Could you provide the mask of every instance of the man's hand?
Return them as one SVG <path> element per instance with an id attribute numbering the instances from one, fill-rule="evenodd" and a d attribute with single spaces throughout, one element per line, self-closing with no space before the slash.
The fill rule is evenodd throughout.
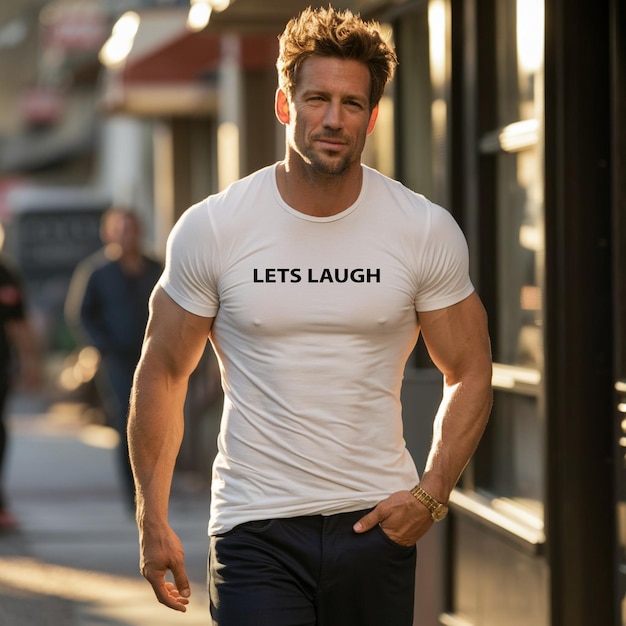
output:
<path id="1" fill-rule="evenodd" d="M 427 508 L 419 503 L 409 491 L 401 491 L 393 494 L 381 502 L 369 513 L 356 522 L 353 528 L 355 532 L 360 533 L 366 532 L 378 524 L 386 535 L 394 542 L 403 546 L 412 546 L 430 529 L 433 524 L 430 514 Z"/>
<path id="2" fill-rule="evenodd" d="M 159 602 L 170 608 L 185 613 L 191 592 L 184 564 L 184 553 L 181 541 L 168 525 L 165 531 L 157 532 L 140 532 L 140 545 L 141 549 L 140 562 L 141 573 L 151 585 Z M 173 574 L 174 584 L 165 580 L 169 570 Z"/>

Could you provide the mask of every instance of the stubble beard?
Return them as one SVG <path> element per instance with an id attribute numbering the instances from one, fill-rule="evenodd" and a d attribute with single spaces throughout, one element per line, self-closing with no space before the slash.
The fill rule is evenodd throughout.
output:
<path id="1" fill-rule="evenodd" d="M 314 137 L 302 149 L 298 149 L 294 142 L 294 147 L 305 164 L 310 168 L 311 172 L 318 175 L 334 177 L 341 177 L 349 171 L 353 158 L 353 151 L 351 145 L 346 144 L 343 148 L 349 148 L 349 151 L 342 156 L 316 148 L 315 143 L 318 138 Z"/>
<path id="2" fill-rule="evenodd" d="M 308 163 L 313 170 L 315 172 L 323 175 L 340 177 L 346 174 L 350 167 L 351 163 L 351 159 L 347 156 L 339 159 L 333 158 L 328 158 L 312 152 L 307 159 Z"/>

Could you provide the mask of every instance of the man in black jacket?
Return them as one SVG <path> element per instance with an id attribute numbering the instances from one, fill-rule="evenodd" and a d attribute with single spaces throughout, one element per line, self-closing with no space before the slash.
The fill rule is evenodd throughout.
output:
<path id="1" fill-rule="evenodd" d="M 0 256 L 0 478 L 8 440 L 8 432 L 5 413 L 6 402 L 14 383 L 18 381 L 27 388 L 33 388 L 40 383 L 40 364 L 35 333 L 27 317 L 24 292 L 20 277 Z M 14 529 L 17 525 L 17 519 L 8 511 L 6 499 L 0 483 L 0 531 Z M 3 244 L 4 233 L 0 225 L 0 252 Z M 17 370 L 14 366 L 14 357 L 17 357 Z"/>
<path id="2" fill-rule="evenodd" d="M 142 251 L 141 243 L 142 233 L 139 218 L 131 210 L 116 208 L 110 210 L 103 218 L 108 232 L 105 251 L 100 260 L 92 265 L 87 276 L 83 278 L 85 286 L 82 297 L 78 298 L 79 322 L 87 341 L 100 351 L 105 382 L 113 415 L 114 425 L 120 436 L 120 470 L 129 506 L 134 507 L 134 483 L 130 469 L 126 439 L 126 418 L 134 370 L 139 359 L 148 313 L 148 298 L 162 271 L 162 264 Z"/>

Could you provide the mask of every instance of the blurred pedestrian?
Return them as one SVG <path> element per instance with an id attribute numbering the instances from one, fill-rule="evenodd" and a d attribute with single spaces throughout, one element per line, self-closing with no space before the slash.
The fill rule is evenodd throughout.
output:
<path id="1" fill-rule="evenodd" d="M 80 348 L 92 344 L 81 321 L 81 307 L 87 283 L 93 272 L 99 267 L 107 262 L 116 260 L 120 253 L 119 243 L 115 242 L 120 230 L 118 226 L 121 216 L 120 209 L 110 208 L 101 215 L 99 233 L 102 247 L 80 261 L 72 274 L 65 300 L 64 310 L 65 320 L 73 338 Z M 90 388 L 86 392 L 89 399 L 96 406 L 103 411 L 105 424 L 115 425 L 118 418 L 117 400 L 113 398 L 108 377 L 100 367 L 96 370 L 92 380 L 86 381 Z"/>
<path id="2" fill-rule="evenodd" d="M 122 212 L 115 208 L 111 208 L 103 213 L 100 222 L 99 236 L 102 243 L 102 247 L 80 261 L 72 274 L 65 301 L 64 311 L 66 322 L 76 341 L 80 344 L 88 343 L 89 339 L 85 334 L 80 318 L 80 309 L 86 286 L 89 278 L 95 269 L 107 262 L 115 260 L 119 255 L 119 244 L 116 239 L 120 230 L 118 224 Z"/>
<path id="3" fill-rule="evenodd" d="M 119 467 L 125 499 L 128 506 L 134 510 L 134 484 L 129 462 L 126 435 L 126 420 L 134 370 L 138 362 L 148 315 L 148 302 L 150 294 L 162 271 L 162 263 L 142 250 L 142 230 L 139 218 L 133 211 L 122 208 L 113 208 L 104 215 L 102 229 L 104 248 L 77 268 L 78 275 L 73 280 L 69 296 L 74 299 L 73 307 L 78 308 L 78 319 L 87 342 L 94 346 L 100 353 L 104 387 L 112 415 L 113 425 L 119 434 Z M 81 282 L 84 286 L 80 295 Z"/>
<path id="4" fill-rule="evenodd" d="M 28 318 L 25 293 L 20 276 L 0 254 L 0 526 L 0 531 L 14 529 L 19 523 L 9 510 L 7 500 L 2 488 L 2 473 L 8 444 L 9 432 L 7 424 L 6 405 L 10 393 L 14 387 L 22 387 L 27 390 L 36 390 L 42 382 L 42 367 L 39 346 L 34 329 Z M 4 242 L 4 231 L 0 224 L 0 253 Z"/>

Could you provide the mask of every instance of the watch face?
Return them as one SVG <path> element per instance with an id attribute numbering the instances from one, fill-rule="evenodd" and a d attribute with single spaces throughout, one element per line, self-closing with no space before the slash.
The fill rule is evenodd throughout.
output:
<path id="1" fill-rule="evenodd" d="M 446 516 L 448 512 L 448 507 L 444 505 L 440 505 L 433 511 L 432 512 L 432 517 L 435 522 L 437 522 L 443 520 Z"/>

